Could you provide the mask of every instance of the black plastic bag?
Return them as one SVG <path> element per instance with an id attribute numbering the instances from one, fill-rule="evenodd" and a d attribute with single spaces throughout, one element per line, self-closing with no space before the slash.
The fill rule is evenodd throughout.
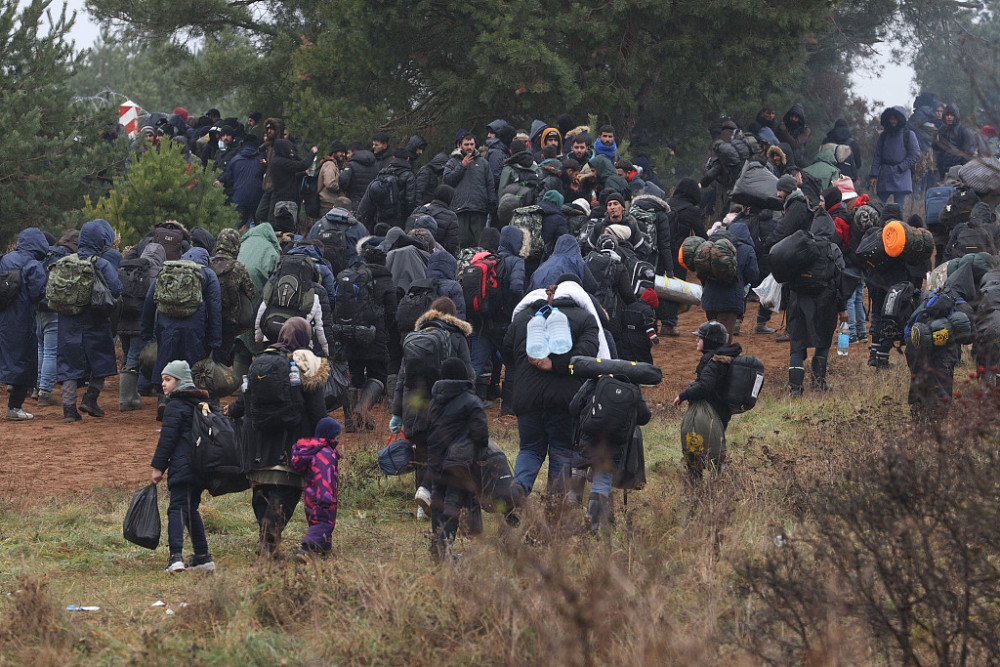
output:
<path id="1" fill-rule="evenodd" d="M 149 484 L 134 495 L 131 501 L 123 523 L 123 535 L 126 540 L 144 548 L 157 549 L 160 540 L 161 524 L 157 501 L 157 485 Z"/>

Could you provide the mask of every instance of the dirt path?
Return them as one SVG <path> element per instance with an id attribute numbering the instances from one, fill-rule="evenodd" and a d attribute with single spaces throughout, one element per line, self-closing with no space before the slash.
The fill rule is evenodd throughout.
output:
<path id="1" fill-rule="evenodd" d="M 35 415 L 35 421 L 20 423 L 0 421 L 0 496 L 10 498 L 38 498 L 57 495 L 65 498 L 68 492 L 87 494 L 100 487 L 134 487 L 148 478 L 149 464 L 158 439 L 159 423 L 155 421 L 155 398 L 144 398 L 142 410 L 121 414 L 117 409 L 117 379 L 110 379 L 100 401 L 108 416 L 99 420 L 85 415 L 82 422 L 63 425 L 61 407 L 38 408 L 30 398 L 24 408 Z M 665 338 L 653 351 L 655 361 L 663 370 L 664 380 L 660 387 L 644 390 L 652 408 L 667 404 L 692 378 L 698 359 L 694 338 L 690 335 L 705 318 L 700 308 L 680 315 L 680 338 Z M 783 391 L 786 380 L 788 345 L 774 342 L 775 335 L 759 336 L 752 334 L 757 304 L 748 304 L 745 332 L 738 340 L 746 353 L 763 359 L 767 372 L 765 392 Z M 388 417 L 384 404 L 378 411 L 385 426 L 377 435 L 344 434 L 345 447 L 374 447 L 386 441 Z M 863 346 L 852 346 L 852 354 L 864 354 Z M 771 325 L 778 326 L 781 318 L 774 316 Z"/>

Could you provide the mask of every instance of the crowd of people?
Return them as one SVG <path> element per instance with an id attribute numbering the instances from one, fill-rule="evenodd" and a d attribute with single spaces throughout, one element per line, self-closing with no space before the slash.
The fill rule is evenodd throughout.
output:
<path id="1" fill-rule="evenodd" d="M 995 133 L 963 130 L 955 105 L 941 105 L 939 116 L 921 106 L 909 120 L 899 106 L 885 110 L 867 184 L 876 195 L 860 194 L 862 155 L 845 121 L 835 123 L 811 161 L 806 152 L 811 133 L 802 105 L 794 105 L 780 121 L 768 106 L 745 129 L 729 118 L 712 126 L 708 161 L 701 179 L 683 178 L 668 195 L 646 155 L 621 155 L 615 127 L 580 127 L 567 115 L 520 130 L 500 118 L 488 124 L 484 143 L 470 130 L 458 129 L 452 144 L 420 165 L 429 143 L 416 134 L 395 148 L 382 131 L 369 144 L 333 142 L 324 156 L 299 149 L 280 118 L 222 119 L 215 109 L 195 120 L 182 109 L 151 116 L 134 141 L 138 159 L 164 141 L 181 142 L 190 159 L 220 170 L 217 182 L 240 213 L 240 228 L 213 233 L 166 219 L 121 255 L 111 224 L 96 219 L 57 238 L 35 227 L 21 231 L 15 248 L 0 260 L 0 381 L 9 386 L 7 421 L 29 421 L 28 395 L 41 406 L 62 404 L 64 422 L 105 416 L 98 402 L 106 378 L 119 374 L 119 410 L 141 410 L 140 395 L 156 395 L 163 428 L 153 464 L 153 482 L 168 472 L 170 571 L 214 568 L 197 511 L 203 487 L 188 465 L 192 407 L 238 392 L 225 413 L 254 425 L 247 433 L 253 508 L 260 526 L 259 554 L 276 555 L 282 532 L 303 494 L 311 530 L 302 543 L 303 559 L 329 550 L 335 515 L 339 432 L 373 431 L 375 405 L 387 401 L 393 430 L 415 446 L 417 516 L 431 518 L 435 558 L 447 558 L 464 512 L 470 533 L 481 529 L 474 464 L 488 448 L 489 428 L 483 407 L 500 400 L 501 414 L 516 414 L 519 439 L 511 522 L 548 459 L 547 490 L 583 504 L 588 467 L 592 484 L 585 510 L 595 532 L 612 524 L 619 448 L 633 436 L 598 437 L 581 426 L 583 380 L 569 372 L 573 356 L 619 358 L 648 363 L 661 336 L 676 337 L 679 302 L 657 287 L 657 277 L 688 278 L 683 246 L 692 235 L 732 249 L 726 276 L 699 274 L 708 329 L 700 330 L 698 378 L 675 402 L 705 400 L 728 423 L 720 377 L 735 354 L 748 298 L 774 267 L 772 253 L 806 231 L 815 256 L 809 269 L 785 281 L 779 306 L 758 308 L 754 333 L 770 337 L 772 310 L 785 311 L 790 396 L 802 396 L 809 349 L 812 390 L 828 392 L 827 359 L 838 321 L 848 322 L 852 344 L 870 339 L 870 367 L 885 368 L 895 339 L 883 330 L 882 311 L 888 291 L 902 281 L 919 288 L 930 263 L 899 258 L 872 260 L 863 240 L 889 222 L 903 220 L 917 161 L 931 155 L 941 180 L 971 157 L 996 151 Z M 980 203 L 950 217 L 937 261 L 983 251 L 995 255 L 1000 241 L 991 206 Z M 752 166 L 773 178 L 767 204 L 738 203 L 733 188 Z M 183 527 L 188 526 L 195 553 L 186 564 L 181 557 Z M 212 384 L 220 369 L 243 382 L 242 388 Z M 650 418 L 639 393 L 633 423 Z M 910 215 L 908 226 L 923 227 L 920 216 Z M 694 477 L 706 462 L 689 462 Z M 865 285 L 873 306 L 864 310 Z"/>

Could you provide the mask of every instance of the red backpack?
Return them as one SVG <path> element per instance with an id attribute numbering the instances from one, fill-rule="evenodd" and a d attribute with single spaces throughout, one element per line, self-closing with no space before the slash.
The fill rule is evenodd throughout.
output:
<path id="1" fill-rule="evenodd" d="M 487 321 L 509 319 L 510 315 L 508 301 L 505 297 L 508 287 L 503 258 L 488 251 L 483 251 L 473 256 L 472 260 L 462 273 L 461 282 L 466 305 L 467 316 L 470 320 L 474 316 Z"/>

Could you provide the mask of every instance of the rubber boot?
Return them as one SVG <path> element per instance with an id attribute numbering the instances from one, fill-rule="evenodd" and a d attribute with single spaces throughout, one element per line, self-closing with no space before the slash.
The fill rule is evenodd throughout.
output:
<path id="1" fill-rule="evenodd" d="M 567 498 L 567 503 L 577 506 L 581 506 L 583 500 L 582 496 L 586 483 L 586 470 L 574 468 L 568 483 Z"/>
<path id="2" fill-rule="evenodd" d="M 80 405 L 80 411 L 96 418 L 104 418 L 105 412 L 97 405 L 97 401 L 100 391 L 96 389 L 92 386 L 88 386 Z"/>
<path id="3" fill-rule="evenodd" d="M 507 416 L 514 415 L 513 404 L 513 385 L 510 381 L 505 379 L 502 383 L 501 388 L 501 407 L 500 416 Z"/>
<path id="4" fill-rule="evenodd" d="M 69 406 L 63 405 L 64 423 L 70 423 L 82 420 L 82 417 L 77 409 L 75 405 Z"/>
<path id="5" fill-rule="evenodd" d="M 361 417 L 355 427 L 362 428 L 367 431 L 375 431 L 375 422 L 374 418 L 371 414 L 371 408 L 381 399 L 384 389 L 384 384 L 380 381 L 375 379 L 369 378 L 361 392 L 360 396 L 358 400 L 359 404 L 358 413 Z"/>
<path id="6" fill-rule="evenodd" d="M 352 408 L 353 405 L 352 400 L 357 400 L 357 391 L 349 388 L 345 392 L 343 398 L 342 406 L 344 417 L 344 431 L 350 433 L 356 432 L 356 428 L 354 422 Z"/>
<path id="7" fill-rule="evenodd" d="M 813 391 L 830 391 L 834 388 L 825 381 L 827 369 L 827 359 L 823 358 L 813 357 L 811 365 L 812 374 L 811 383 Z"/>
<path id="8" fill-rule="evenodd" d="M 872 367 L 877 367 L 878 363 L 878 357 L 880 346 L 873 342 L 870 346 L 870 354 L 869 358 L 867 362 L 867 366 Z"/>
<path id="9" fill-rule="evenodd" d="M 876 354 L 876 361 L 875 366 L 876 370 L 886 370 L 892 367 L 889 361 L 891 346 L 886 349 L 879 345 Z"/>
<path id="10" fill-rule="evenodd" d="M 347 401 L 345 404 L 345 410 L 351 414 L 350 424 L 349 428 L 345 423 L 345 430 L 348 432 L 359 432 L 363 430 L 363 423 L 361 415 L 357 411 L 359 404 L 359 399 L 360 389 L 353 387 L 349 387 L 347 391 Z"/>
<path id="11" fill-rule="evenodd" d="M 589 497 L 587 516 L 590 520 L 591 524 L 590 526 L 591 534 L 596 535 L 601 531 L 611 527 L 611 521 L 612 515 L 610 498 L 601 495 L 597 493 L 591 493 Z"/>
<path id="12" fill-rule="evenodd" d="M 788 371 L 789 375 L 789 387 L 792 398 L 797 398 L 803 396 L 803 384 L 805 375 L 805 371 L 804 367 L 789 367 Z"/>
<path id="13" fill-rule="evenodd" d="M 119 392 L 119 410 L 123 412 L 136 410 L 142 408 L 142 402 L 137 390 L 138 380 L 138 371 L 131 369 L 124 369 L 121 373 L 120 377 Z"/>
<path id="14" fill-rule="evenodd" d="M 489 388 L 492 376 L 491 374 L 481 374 L 476 378 L 475 387 L 477 397 L 487 405 L 483 406 L 488 409 L 492 407 L 492 403 L 488 399 Z"/>

